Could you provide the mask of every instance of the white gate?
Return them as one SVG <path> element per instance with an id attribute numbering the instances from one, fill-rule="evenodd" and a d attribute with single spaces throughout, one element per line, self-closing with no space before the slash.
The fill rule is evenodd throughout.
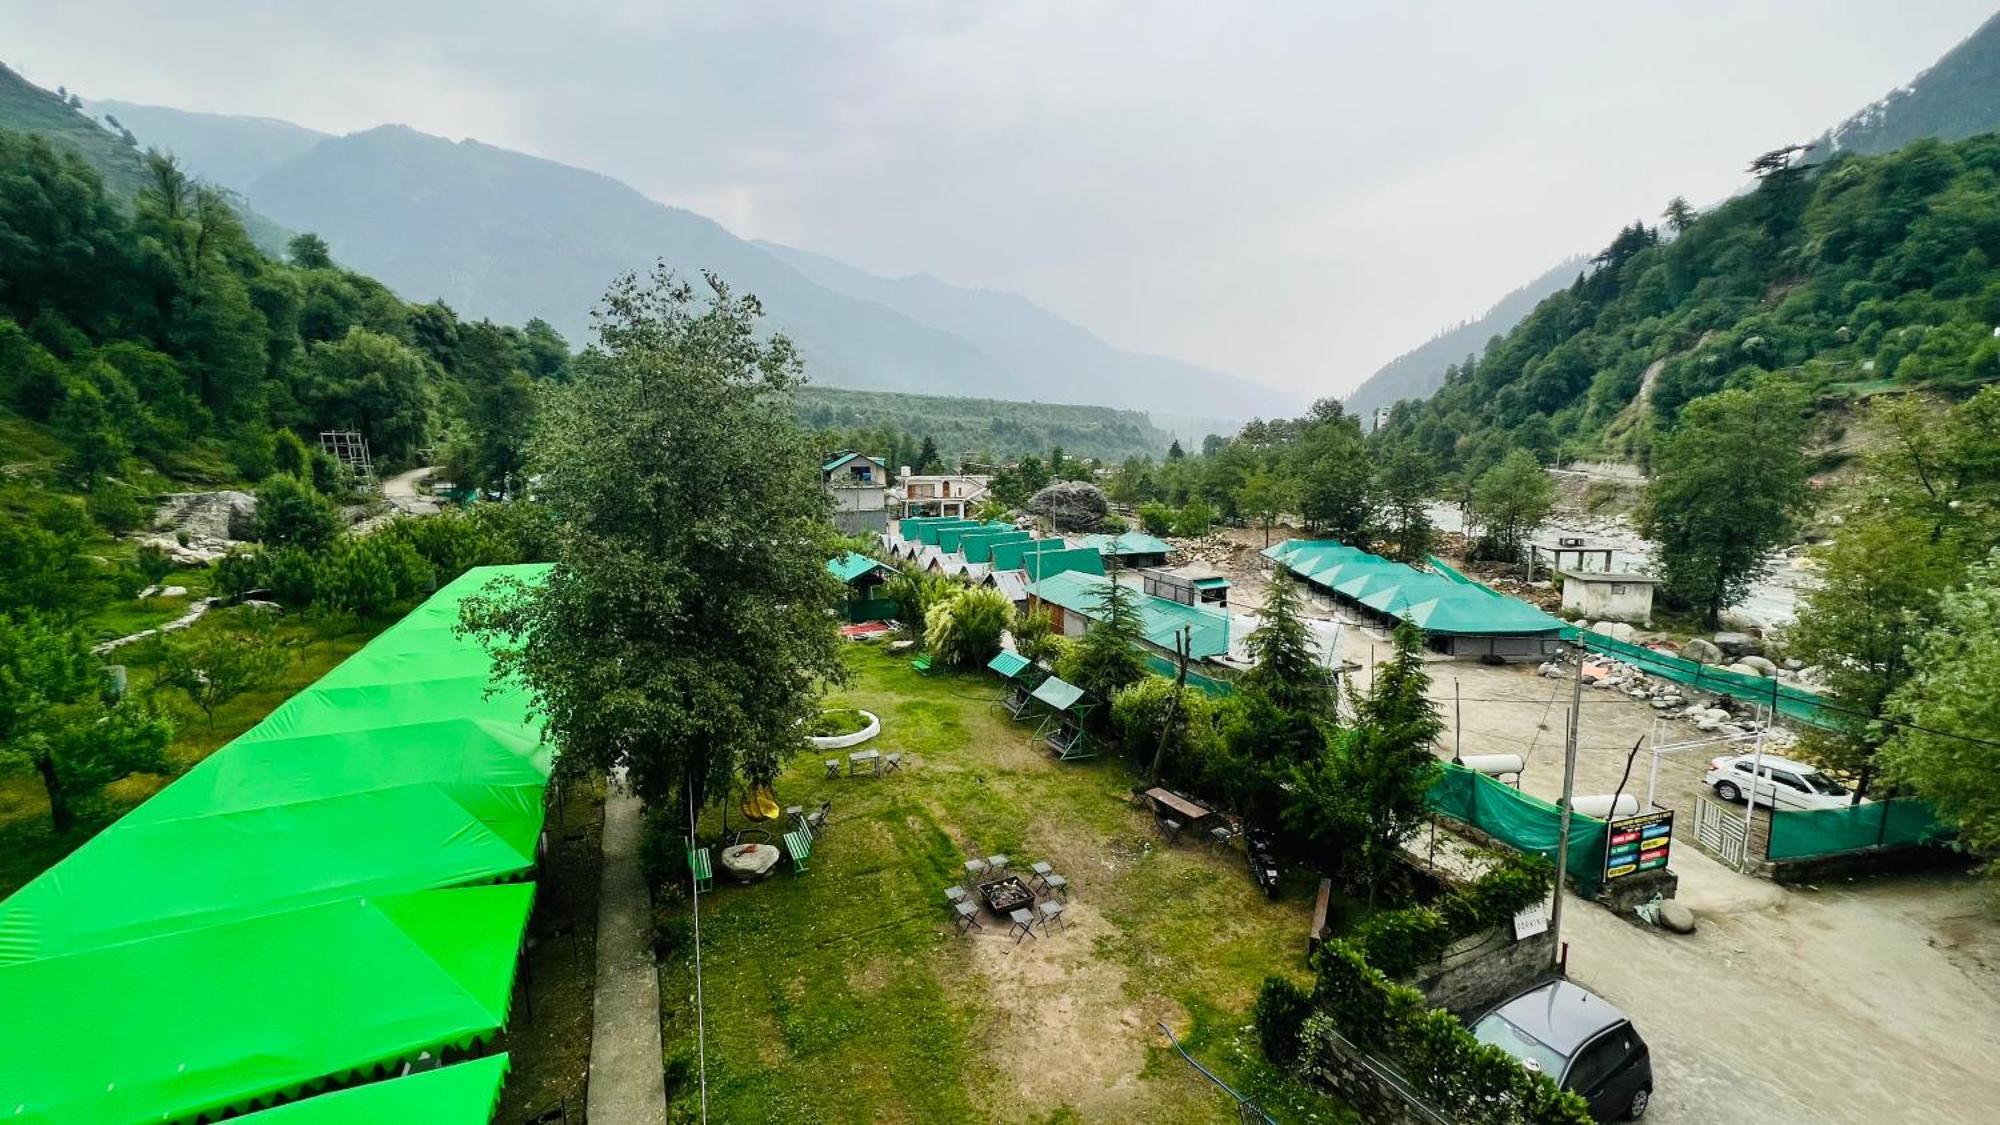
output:
<path id="1" fill-rule="evenodd" d="M 1694 826 L 1694 840 L 1698 847 L 1729 866 L 1739 867 L 1743 864 L 1746 834 L 1744 819 L 1740 812 L 1732 807 L 1723 805 L 1705 796 L 1696 795 Z"/>

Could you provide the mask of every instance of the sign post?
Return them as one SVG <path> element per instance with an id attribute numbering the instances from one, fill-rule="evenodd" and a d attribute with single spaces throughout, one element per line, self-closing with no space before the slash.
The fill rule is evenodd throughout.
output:
<path id="1" fill-rule="evenodd" d="M 1670 810 L 1662 810 L 1608 822 L 1604 874 L 1605 882 L 1667 867 L 1670 861 L 1674 812 Z"/>

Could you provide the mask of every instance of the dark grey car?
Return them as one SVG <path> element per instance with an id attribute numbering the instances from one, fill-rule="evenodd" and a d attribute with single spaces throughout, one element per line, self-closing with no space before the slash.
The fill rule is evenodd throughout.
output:
<path id="1" fill-rule="evenodd" d="M 1654 1084 L 1648 1048 L 1629 1020 L 1610 1003 L 1572 982 L 1557 980 L 1533 987 L 1496 1007 L 1474 1024 L 1473 1032 L 1481 1042 L 1504 1049 L 1530 1067 L 1555 1078 L 1561 1087 L 1579 1094 L 1588 1104 L 1592 1116 L 1600 1121 L 1641 1118 L 1649 1104 Z"/>

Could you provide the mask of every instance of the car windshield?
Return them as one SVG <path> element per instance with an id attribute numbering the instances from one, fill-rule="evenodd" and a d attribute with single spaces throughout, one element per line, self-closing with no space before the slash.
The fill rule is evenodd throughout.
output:
<path id="1" fill-rule="evenodd" d="M 1842 785 L 1823 774 L 1817 773 L 1805 773 L 1803 777 L 1810 788 L 1821 794 L 1836 796 L 1844 795 L 1848 792 Z"/>
<path id="2" fill-rule="evenodd" d="M 1485 1017 L 1474 1028 L 1475 1037 L 1482 1043 L 1500 1048 L 1519 1059 L 1531 1070 L 1536 1070 L 1554 1080 L 1560 1080 L 1565 1064 L 1564 1056 L 1531 1036 L 1495 1012 Z"/>

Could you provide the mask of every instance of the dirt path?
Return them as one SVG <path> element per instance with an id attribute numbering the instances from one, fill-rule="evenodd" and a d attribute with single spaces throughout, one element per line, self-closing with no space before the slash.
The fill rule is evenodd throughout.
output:
<path id="1" fill-rule="evenodd" d="M 385 479 L 382 484 L 383 494 L 388 503 L 401 513 L 413 515 L 435 515 L 440 509 L 436 501 L 418 490 L 419 482 L 435 474 L 438 470 L 433 466 L 421 466 Z"/>

